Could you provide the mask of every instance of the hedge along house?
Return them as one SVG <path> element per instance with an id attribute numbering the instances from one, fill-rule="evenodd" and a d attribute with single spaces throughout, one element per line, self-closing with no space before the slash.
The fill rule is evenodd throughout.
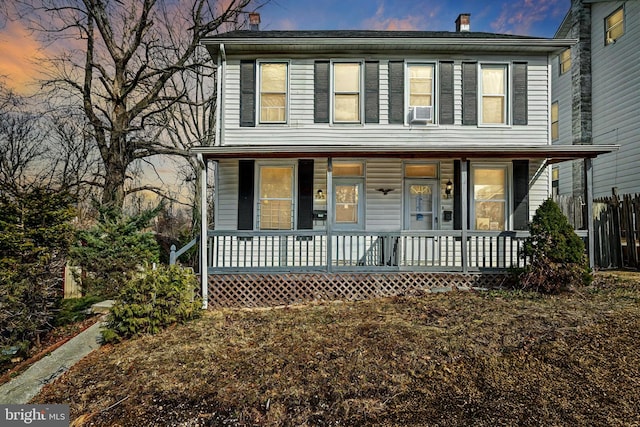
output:
<path id="1" fill-rule="evenodd" d="M 575 41 L 469 32 L 469 15 L 459 16 L 456 32 L 318 31 L 235 31 L 210 37 L 203 42 L 218 65 L 217 95 L 218 115 L 216 144 L 193 149 L 214 176 L 215 226 L 210 230 L 203 218 L 201 240 L 202 290 L 206 305 L 266 306 L 317 299 L 362 298 L 400 293 L 412 288 L 490 283 L 510 267 L 524 264 L 519 252 L 535 209 L 551 194 L 550 163 L 584 158 L 588 171 L 593 157 L 616 149 L 610 146 L 552 146 L 550 139 L 550 58 Z"/>

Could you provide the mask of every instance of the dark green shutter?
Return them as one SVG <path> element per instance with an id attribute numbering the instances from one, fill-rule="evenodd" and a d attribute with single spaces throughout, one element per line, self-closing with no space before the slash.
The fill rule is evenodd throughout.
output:
<path id="1" fill-rule="evenodd" d="M 514 198 L 513 221 L 514 230 L 528 230 L 529 222 L 529 160 L 513 160 L 513 171 L 514 191 L 513 200 Z"/>
<path id="2" fill-rule="evenodd" d="M 375 61 L 367 61 L 365 64 L 365 123 L 379 123 L 379 62 Z"/>
<path id="3" fill-rule="evenodd" d="M 404 124 L 404 61 L 389 61 L 389 123 L 394 124 Z"/>
<path id="4" fill-rule="evenodd" d="M 313 227 L 313 190 L 314 168 L 314 160 L 304 159 L 300 159 L 298 162 L 298 201 L 297 224 L 297 230 L 312 229 Z"/>
<path id="5" fill-rule="evenodd" d="M 238 230 L 253 230 L 254 212 L 254 160 L 239 160 L 238 177 L 239 181 L 238 188 L 238 199 L 237 226 Z"/>
<path id="6" fill-rule="evenodd" d="M 454 226 L 454 230 L 462 230 L 462 217 L 461 194 L 460 190 L 461 186 L 461 171 L 460 160 L 454 160 L 454 164 L 453 195 L 453 204 L 454 212 L 453 216 Z"/>
<path id="7" fill-rule="evenodd" d="M 477 97 L 477 63 L 462 63 L 462 125 L 477 125 L 478 121 L 477 115 L 477 106 L 478 102 Z"/>
<path id="8" fill-rule="evenodd" d="M 241 61 L 240 66 L 240 127 L 251 127 L 255 126 L 256 120 L 256 69 L 255 61 Z"/>
<path id="9" fill-rule="evenodd" d="M 454 169 L 453 188 L 454 230 L 462 230 L 462 195 L 460 190 L 461 188 L 461 160 L 454 160 Z M 470 162 L 467 160 L 467 228 L 470 228 L 470 205 L 469 201 L 473 196 L 471 193 L 471 173 Z"/>
<path id="10" fill-rule="evenodd" d="M 438 84 L 440 89 L 439 104 L 439 124 L 454 124 L 454 89 L 453 66 L 453 62 L 441 62 L 439 65 L 439 82 Z"/>
<path id="11" fill-rule="evenodd" d="M 330 63 L 327 61 L 316 61 L 314 68 L 314 123 L 329 123 L 330 79 Z"/>
<path id="12" fill-rule="evenodd" d="M 527 63 L 513 63 L 513 125 L 528 125 L 528 88 L 527 67 Z"/>

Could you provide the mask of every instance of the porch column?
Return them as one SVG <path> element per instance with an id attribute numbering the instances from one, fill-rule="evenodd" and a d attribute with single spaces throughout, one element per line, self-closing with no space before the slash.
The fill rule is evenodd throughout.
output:
<path id="1" fill-rule="evenodd" d="M 460 162 L 460 170 L 461 174 L 460 185 L 461 202 L 461 252 L 462 250 L 461 258 L 463 270 L 463 274 L 468 272 L 469 262 L 467 246 L 468 215 L 469 208 L 468 205 L 469 200 L 468 189 L 468 178 L 467 159 L 463 158 Z"/>
<path id="2" fill-rule="evenodd" d="M 326 206 L 327 210 L 326 225 L 327 249 L 326 261 L 327 265 L 327 272 L 332 272 L 332 242 L 333 226 L 332 228 L 334 214 L 333 205 L 332 168 L 332 159 L 330 156 L 327 160 L 326 191 Z"/>
<path id="3" fill-rule="evenodd" d="M 585 182 L 586 214 L 587 236 L 587 246 L 589 261 L 589 266 L 592 270 L 595 266 L 595 247 L 594 236 L 593 205 L 593 181 L 592 158 L 584 158 Z"/>
<path id="4" fill-rule="evenodd" d="M 208 267 L 207 263 L 208 243 L 207 196 L 207 161 L 200 155 L 198 155 L 201 167 L 201 174 L 200 203 L 201 219 L 200 242 L 200 271 L 202 302 L 202 309 L 208 309 Z"/>

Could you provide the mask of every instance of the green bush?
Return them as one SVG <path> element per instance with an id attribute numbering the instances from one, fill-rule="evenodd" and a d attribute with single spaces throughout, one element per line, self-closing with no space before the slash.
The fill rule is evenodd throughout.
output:
<path id="1" fill-rule="evenodd" d="M 166 267 L 162 266 L 155 270 L 146 271 L 130 281 L 122 290 L 110 312 L 106 326 L 103 332 L 103 337 L 106 342 L 112 342 L 145 334 L 154 334 L 172 324 L 198 318 L 201 314 L 201 303 L 194 296 L 198 283 L 194 274 L 177 266 Z"/>
<path id="2" fill-rule="evenodd" d="M 15 356 L 24 356 L 31 345 L 51 329 L 57 303 L 62 297 L 64 267 L 68 250 L 73 238 L 73 228 L 71 223 L 74 213 L 72 197 L 68 193 L 43 188 L 32 187 L 11 192 L 0 189 L 0 364 Z"/>
<path id="3" fill-rule="evenodd" d="M 77 233 L 77 243 L 71 248 L 70 255 L 74 264 L 81 267 L 82 273 L 81 281 L 83 293 L 87 295 L 98 295 L 104 297 L 113 297 L 118 294 L 123 284 L 130 280 L 143 269 L 159 261 L 159 247 L 153 233 L 145 231 L 149 223 L 157 214 L 160 207 L 132 217 L 126 217 L 120 211 L 111 209 L 101 209 L 97 224 L 88 230 L 82 230 Z"/>
<path id="4" fill-rule="evenodd" d="M 558 206 L 553 200 L 547 199 L 537 210 L 530 227 L 531 236 L 525 240 L 523 255 L 530 258 L 530 263 L 519 276 L 519 284 L 523 289 L 546 293 L 557 293 L 588 284 L 592 279 L 585 251 L 584 244 Z"/>
<path id="5" fill-rule="evenodd" d="M 87 296 L 79 298 L 64 299 L 59 302 L 58 309 L 54 319 L 54 326 L 62 326 L 81 321 L 91 316 L 90 309 L 93 304 L 102 301 L 102 298 L 95 296 Z"/>

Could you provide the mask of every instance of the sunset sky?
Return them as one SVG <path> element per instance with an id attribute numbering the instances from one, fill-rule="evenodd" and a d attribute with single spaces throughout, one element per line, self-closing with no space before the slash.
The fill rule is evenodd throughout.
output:
<path id="1" fill-rule="evenodd" d="M 552 37 L 570 6 L 570 0 L 354 0 L 272 0 L 260 9 L 262 30 L 362 29 L 389 30 L 436 30 L 453 31 L 455 27 L 454 21 L 460 13 L 471 13 L 471 31 L 478 31 Z M 0 22 L 0 75 L 6 76 L 8 84 L 19 92 L 27 93 L 38 89 L 33 84 L 42 63 L 38 58 L 47 55 L 47 48 L 41 44 L 18 22 Z"/>

